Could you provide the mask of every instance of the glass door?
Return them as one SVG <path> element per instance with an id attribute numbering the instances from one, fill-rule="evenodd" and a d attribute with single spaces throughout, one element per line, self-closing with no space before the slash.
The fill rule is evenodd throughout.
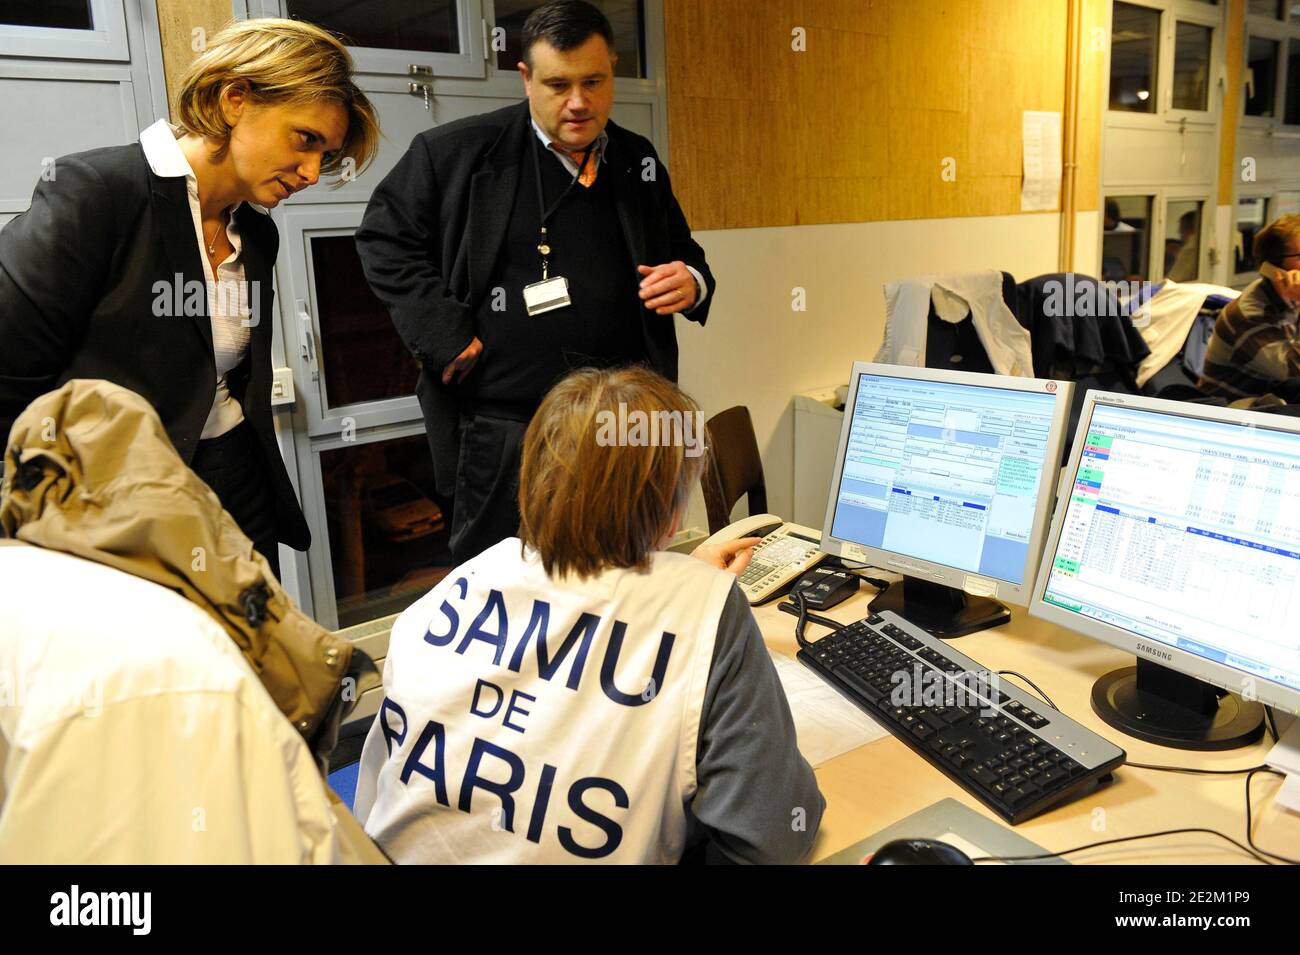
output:
<path id="1" fill-rule="evenodd" d="M 364 208 L 342 204 L 286 211 L 282 233 L 282 262 L 287 265 L 288 287 L 283 295 L 294 334 L 287 339 L 298 392 L 307 414 L 308 433 L 313 436 L 333 436 L 421 417 L 414 391 L 419 366 L 400 339 L 385 308 L 371 292 L 363 274 L 353 235 Z"/>
<path id="2" fill-rule="evenodd" d="M 250 15 L 293 17 L 310 22 L 343 36 L 361 73 L 408 75 L 414 84 L 437 77 L 483 78 L 487 48 L 480 0 L 287 0 L 249 0 Z"/>
<path id="3" fill-rule="evenodd" d="M 8 56 L 115 61 L 130 61 L 124 0 L 0 0 L 0 56 Z"/>
<path id="4" fill-rule="evenodd" d="M 327 546 L 313 546 L 312 551 L 321 564 L 321 573 L 315 575 L 316 618 L 333 630 L 399 612 L 421 597 L 453 568 L 449 548 L 450 504 L 435 493 L 429 447 L 421 424 L 414 431 L 365 441 L 339 439 L 322 443 L 312 451 L 320 479 L 315 537 Z"/>

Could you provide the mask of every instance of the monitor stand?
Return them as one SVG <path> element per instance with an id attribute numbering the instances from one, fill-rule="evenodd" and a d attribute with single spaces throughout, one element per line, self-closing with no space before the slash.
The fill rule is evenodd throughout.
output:
<path id="1" fill-rule="evenodd" d="M 904 576 L 901 583 L 894 583 L 871 600 L 870 609 L 874 612 L 890 610 L 941 639 L 950 639 L 1007 623 L 1011 616 L 1010 610 L 999 602 L 990 598 L 969 595 L 959 589 L 918 578 Z"/>
<path id="2" fill-rule="evenodd" d="M 1136 667 L 1125 667 L 1103 675 L 1094 684 L 1091 697 L 1093 711 L 1108 724 L 1136 738 L 1162 745 L 1189 750 L 1227 750 L 1252 744 L 1262 736 L 1264 724 L 1264 709 L 1261 705 L 1139 656 Z"/>

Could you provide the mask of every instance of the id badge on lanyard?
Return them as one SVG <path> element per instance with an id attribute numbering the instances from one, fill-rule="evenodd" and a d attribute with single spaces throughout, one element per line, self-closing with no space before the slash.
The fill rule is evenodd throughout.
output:
<path id="1" fill-rule="evenodd" d="M 570 305 L 571 301 L 566 277 L 558 276 L 553 278 L 545 278 L 538 282 L 529 284 L 522 289 L 528 316 L 534 316 Z"/>
<path id="2" fill-rule="evenodd" d="M 552 250 L 549 241 L 546 222 L 564 200 L 579 178 L 586 164 L 591 158 L 593 149 L 589 148 L 584 155 L 582 164 L 564 192 L 548 210 L 545 204 L 542 183 L 540 162 L 538 158 L 539 145 L 535 135 L 533 139 L 533 155 L 541 221 L 539 241 L 537 249 L 541 257 L 541 280 L 523 287 L 523 295 L 527 314 L 531 317 L 569 306 L 571 301 L 567 279 L 563 276 L 550 277 L 548 269 L 549 256 Z"/>

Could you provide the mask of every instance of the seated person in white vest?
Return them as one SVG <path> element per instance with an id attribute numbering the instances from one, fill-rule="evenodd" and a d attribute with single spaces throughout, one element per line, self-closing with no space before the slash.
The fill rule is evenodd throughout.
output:
<path id="1" fill-rule="evenodd" d="M 525 432 L 520 475 L 520 536 L 503 540 L 454 570 L 394 623 L 385 667 L 383 700 L 362 753 L 355 809 L 367 832 L 397 862 L 563 862 L 676 863 L 687 852 L 703 861 L 793 863 L 807 858 L 825 807 L 809 763 L 799 754 L 790 709 L 754 617 L 734 578 L 748 561 L 753 538 L 685 555 L 661 550 L 676 533 L 704 464 L 703 417 L 696 403 L 665 378 L 637 367 L 575 372 L 550 390 Z"/>

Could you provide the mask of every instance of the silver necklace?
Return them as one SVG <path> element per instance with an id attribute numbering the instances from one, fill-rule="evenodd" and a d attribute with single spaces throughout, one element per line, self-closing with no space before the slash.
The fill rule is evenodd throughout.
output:
<path id="1" fill-rule="evenodd" d="M 217 240 L 217 238 L 221 231 L 222 223 L 218 222 L 218 224 L 214 231 L 211 241 L 207 246 L 207 250 L 210 255 L 215 254 L 215 247 Z"/>

